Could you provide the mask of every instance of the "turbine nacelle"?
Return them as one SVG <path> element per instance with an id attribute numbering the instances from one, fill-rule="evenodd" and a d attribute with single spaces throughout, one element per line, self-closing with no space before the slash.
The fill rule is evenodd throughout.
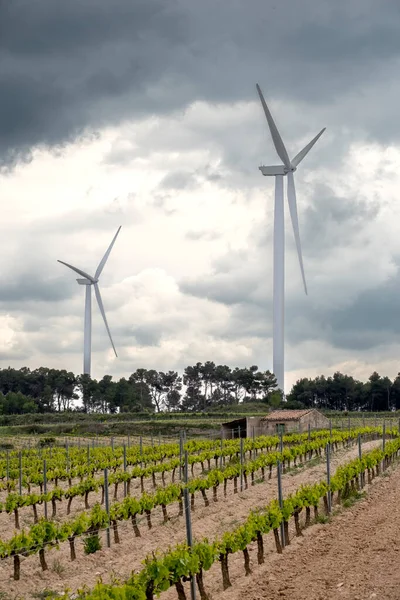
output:
<path id="1" fill-rule="evenodd" d="M 92 281 L 88 279 L 84 278 L 85 279 L 79 279 L 75 280 L 77 281 L 79 285 L 93 285 L 94 283 L 98 283 L 98 280 L 94 281 Z"/>
<path id="2" fill-rule="evenodd" d="M 266 176 L 275 176 L 279 175 L 284 176 L 288 174 L 290 172 L 294 172 L 297 170 L 295 166 L 289 169 L 284 165 L 278 165 L 276 166 L 260 166 L 259 169 L 265 177 Z"/>

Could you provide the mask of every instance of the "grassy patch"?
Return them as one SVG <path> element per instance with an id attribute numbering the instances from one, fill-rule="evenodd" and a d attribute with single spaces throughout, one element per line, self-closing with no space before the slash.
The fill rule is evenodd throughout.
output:
<path id="1" fill-rule="evenodd" d="M 51 566 L 52 571 L 61 576 L 64 574 L 65 570 L 65 568 L 59 559 L 54 559 L 52 567 Z"/>
<path id="2" fill-rule="evenodd" d="M 330 516 L 321 514 L 315 519 L 315 523 L 320 524 L 325 524 L 330 522 L 331 520 Z"/>
<path id="3" fill-rule="evenodd" d="M 343 500 L 342 506 L 345 508 L 349 508 L 353 506 L 356 502 L 366 497 L 366 493 L 365 491 L 359 492 L 361 491 L 353 491 L 355 492 L 351 492 L 347 498 Z"/>

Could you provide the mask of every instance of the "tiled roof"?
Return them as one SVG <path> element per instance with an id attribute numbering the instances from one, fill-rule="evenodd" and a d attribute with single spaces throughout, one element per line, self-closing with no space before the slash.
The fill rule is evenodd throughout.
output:
<path id="1" fill-rule="evenodd" d="M 264 421 L 277 421 L 298 420 L 309 413 L 315 409 L 308 409 L 304 410 L 279 410 L 273 411 L 266 416 L 261 419 Z"/>

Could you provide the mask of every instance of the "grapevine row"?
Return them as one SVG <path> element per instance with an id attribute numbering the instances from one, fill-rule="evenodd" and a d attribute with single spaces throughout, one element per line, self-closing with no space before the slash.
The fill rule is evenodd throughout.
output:
<path id="1" fill-rule="evenodd" d="M 57 488 L 59 481 L 68 481 L 70 488 L 73 479 L 91 476 L 105 468 L 112 469 L 115 473 L 123 464 L 123 459 L 120 458 L 119 453 L 113 454 L 111 449 L 108 449 L 108 456 L 94 457 L 87 455 L 85 464 L 81 464 L 74 467 L 65 464 L 65 454 L 62 458 L 47 463 L 47 483 L 54 483 Z M 138 462 L 136 453 L 132 457 L 127 452 L 126 465 L 136 469 L 134 477 L 142 477 L 137 469 L 150 469 L 147 474 L 159 473 L 164 474 L 168 471 L 172 471 L 179 466 L 179 458 L 174 457 L 167 463 L 162 462 L 167 456 L 162 449 L 158 449 L 158 460 L 154 453 L 151 460 L 155 464 L 147 466 L 150 461 L 149 456 L 142 456 L 142 460 Z M 205 461 L 211 469 L 211 460 L 215 459 L 217 464 L 219 457 L 230 458 L 234 455 L 238 455 L 240 450 L 240 440 L 228 440 L 210 450 L 204 450 L 200 453 L 188 456 L 192 471 L 196 463 L 201 464 L 203 471 Z M 244 452 L 251 454 L 255 451 L 269 450 L 278 447 L 280 440 L 277 436 L 261 436 L 257 438 L 244 440 Z M 35 459 L 31 467 L 25 469 L 22 479 L 22 485 L 30 492 L 31 485 L 38 485 L 42 489 L 44 480 L 43 471 L 43 461 L 39 462 Z M 17 488 L 19 476 L 19 469 L 12 465 L 7 468 L 4 464 L 0 469 L 0 489 L 11 491 Z M 291 434 L 282 437 L 283 445 L 300 443 L 308 438 L 308 434 Z M 314 432 L 310 439 L 318 439 L 327 432 Z M 124 474 L 121 478 L 122 482 L 126 476 Z M 188 441 L 188 445 L 193 443 Z"/>
<path id="2" fill-rule="evenodd" d="M 45 564 L 44 549 L 46 545 L 55 545 L 68 539 L 70 543 L 71 555 L 71 560 L 75 559 L 74 541 L 76 536 L 84 533 L 89 534 L 97 531 L 108 524 L 110 520 L 114 533 L 115 542 L 119 543 L 118 522 L 131 519 L 136 536 L 141 536 L 137 524 L 137 516 L 145 514 L 148 527 L 152 528 L 151 517 L 151 511 L 156 507 L 161 506 L 165 522 L 169 519 L 166 508 L 174 502 L 179 502 L 179 514 L 183 515 L 183 504 L 182 500 L 184 485 L 172 484 L 164 488 L 159 488 L 153 494 L 143 493 L 140 498 L 126 497 L 123 501 L 111 504 L 109 518 L 106 512 L 97 503 L 90 512 L 81 514 L 72 520 L 58 525 L 51 521 L 42 519 L 27 532 L 23 531 L 15 535 L 8 541 L 0 541 L 0 557 L 14 556 L 14 563 L 19 565 L 18 554 L 32 554 L 39 551 L 39 556 L 43 569 Z M 261 469 L 262 479 L 265 480 L 265 467 L 269 467 L 269 479 L 273 468 L 279 460 L 290 467 L 290 462 L 307 456 L 311 457 L 313 452 L 321 454 L 328 441 L 337 446 L 341 442 L 345 443 L 349 437 L 344 434 L 337 434 L 331 438 L 324 438 L 318 442 L 313 442 L 290 448 L 284 449 L 283 453 L 272 453 L 268 455 L 262 455 L 244 465 L 245 484 L 247 488 L 247 475 L 251 475 L 253 485 L 255 472 Z M 191 496 L 192 505 L 194 509 L 194 493 L 200 490 L 206 506 L 210 504 L 205 491 L 212 488 L 214 501 L 218 501 L 217 494 L 218 487 L 223 483 L 225 497 L 227 492 L 226 487 L 227 482 L 233 479 L 234 485 L 234 493 L 237 492 L 237 481 L 241 471 L 241 464 L 233 464 L 222 470 L 215 469 L 203 479 L 197 478 L 185 484 Z M 14 512 L 18 514 L 18 508 L 14 508 Z"/>
<path id="3" fill-rule="evenodd" d="M 356 459 L 339 468 L 331 479 L 329 488 L 325 481 L 302 487 L 296 492 L 285 499 L 281 509 L 277 500 L 272 501 L 263 510 L 252 511 L 246 521 L 232 531 L 225 533 L 211 543 L 206 539 L 196 543 L 190 548 L 185 544 L 180 544 L 163 554 L 155 554 L 145 559 L 143 569 L 138 573 L 134 573 L 124 585 L 109 585 L 99 582 L 92 591 L 85 589 L 80 591 L 78 598 L 82 600 L 115 600 L 123 598 L 127 600 L 152 600 L 162 592 L 168 590 L 171 586 L 175 586 L 180 600 L 186 600 L 183 582 L 195 576 L 201 600 L 209 600 L 209 596 L 205 588 L 203 574 L 216 562 L 220 563 L 223 587 L 225 590 L 231 586 L 228 561 L 229 555 L 241 551 L 243 555 L 245 575 L 251 574 L 248 547 L 252 542 L 257 542 L 257 562 L 261 565 L 264 561 L 264 547 L 263 536 L 273 531 L 277 553 L 282 553 L 282 548 L 279 536 L 279 528 L 282 523 L 286 532 L 285 539 L 290 543 L 288 532 L 289 521 L 292 517 L 295 521 L 296 535 L 301 535 L 299 515 L 305 509 L 305 526 L 311 525 L 311 509 L 317 517 L 321 499 L 328 514 L 328 493 L 333 497 L 335 492 L 339 503 L 354 489 L 358 489 L 360 474 L 363 478 L 368 472 L 368 483 L 374 476 L 379 474 L 382 462 L 385 467 L 398 456 L 400 449 L 400 438 L 386 444 L 385 450 L 376 449 L 366 454 L 360 459 Z"/>
<path id="4" fill-rule="evenodd" d="M 52 519 L 56 516 L 56 502 L 67 498 L 67 516 L 70 512 L 73 498 L 78 497 L 84 497 L 86 510 L 90 508 L 88 499 L 91 492 L 97 492 L 100 487 L 102 491 L 101 505 L 104 500 L 104 478 L 95 479 L 90 477 L 66 490 L 56 488 L 50 492 L 38 494 L 32 493 L 21 495 L 13 493 L 9 494 L 4 505 L 0 503 L 0 512 L 14 513 L 15 519 L 15 527 L 19 530 L 19 508 L 32 506 L 34 514 L 34 522 L 38 522 L 37 505 L 46 502 L 52 502 Z M 272 467 L 276 465 L 279 459 L 285 464 L 286 460 L 290 468 L 290 461 L 309 454 L 311 459 L 313 451 L 320 452 L 328 440 L 334 445 L 340 442 L 344 443 L 360 434 L 364 435 L 370 433 L 370 428 L 364 428 L 350 433 L 336 433 L 331 436 L 312 442 L 284 448 L 282 453 L 276 452 L 262 455 L 244 465 L 243 472 L 246 488 L 247 486 L 247 475 L 251 476 L 253 485 L 255 472 L 261 469 L 263 479 L 265 476 L 264 469 L 269 466 L 271 475 Z M 237 480 L 240 474 L 241 467 L 237 464 L 229 466 L 223 470 L 215 468 L 204 478 L 193 478 L 188 485 L 193 497 L 194 492 L 200 490 L 207 506 L 206 490 L 213 487 L 214 499 L 216 496 L 216 489 L 219 484 L 224 483 L 224 492 L 226 496 L 226 485 L 228 480 L 234 479 L 234 492 L 237 493 Z M 153 474 L 153 487 L 157 488 L 154 476 L 157 466 L 145 469 L 136 468 L 132 473 L 124 472 L 114 473 L 109 476 L 109 484 L 114 485 L 114 499 L 117 499 L 118 485 L 125 481 L 127 485 L 127 495 L 130 496 L 130 486 L 132 479 L 140 478 L 142 495 L 144 491 L 144 477 Z M 178 491 L 183 489 L 182 485 L 174 485 L 175 470 L 179 465 L 179 461 L 175 461 L 172 472 L 172 484 L 165 486 L 165 478 L 162 479 L 165 497 L 177 500 L 179 495 Z"/>

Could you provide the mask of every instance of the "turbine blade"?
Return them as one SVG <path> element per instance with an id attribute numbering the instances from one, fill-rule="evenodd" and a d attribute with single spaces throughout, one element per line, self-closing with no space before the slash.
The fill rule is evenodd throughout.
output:
<path id="1" fill-rule="evenodd" d="M 287 190 L 289 209 L 296 245 L 300 268 L 304 286 L 305 293 L 307 296 L 307 287 L 305 277 L 302 254 L 300 238 L 298 218 L 297 208 L 297 204 L 293 173 L 289 172 L 287 175 L 288 180 L 287 183 Z"/>
<path id="2" fill-rule="evenodd" d="M 66 266 L 78 274 L 82 276 L 90 281 L 94 282 L 94 278 L 85 272 L 63 261 L 59 260 L 58 261 L 58 262 Z"/>
<path id="3" fill-rule="evenodd" d="M 274 145 L 278 155 L 281 159 L 285 166 L 289 169 L 291 168 L 291 163 L 288 154 L 278 130 L 266 103 L 260 88 L 258 84 L 255 84 L 259 95 L 270 130 Z"/>
<path id="4" fill-rule="evenodd" d="M 120 226 L 117 231 L 110 245 L 98 266 L 94 276 L 96 280 L 99 278 L 102 271 L 106 263 L 114 244 L 121 228 L 121 226 Z"/>
<path id="5" fill-rule="evenodd" d="M 94 284 L 95 293 L 98 305 L 102 316 L 104 321 L 105 326 L 109 336 L 111 343 L 113 349 L 116 357 L 117 357 L 117 353 L 113 342 L 108 324 L 105 313 L 100 292 L 99 287 L 97 283 Z"/>
<path id="6" fill-rule="evenodd" d="M 300 152 L 295 156 L 291 162 L 293 167 L 297 167 L 298 165 L 305 157 L 321 136 L 327 128 L 323 128 Z"/>

